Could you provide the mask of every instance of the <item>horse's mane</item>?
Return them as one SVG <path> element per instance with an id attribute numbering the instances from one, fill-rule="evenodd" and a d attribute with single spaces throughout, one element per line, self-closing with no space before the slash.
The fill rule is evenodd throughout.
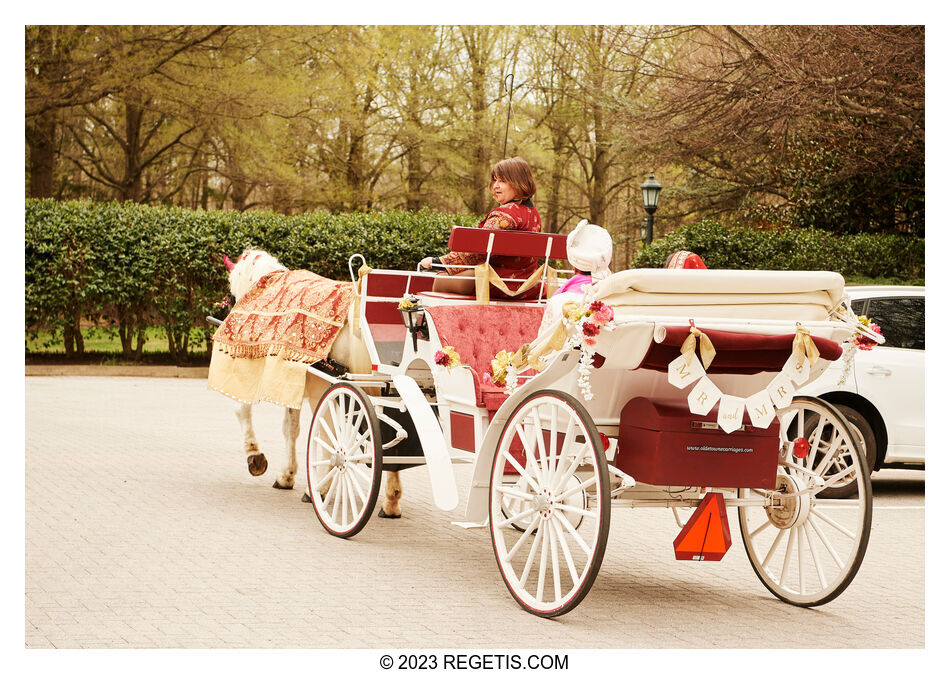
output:
<path id="1" fill-rule="evenodd" d="M 256 249 L 247 249 L 241 256 L 234 266 L 229 275 L 229 285 L 231 294 L 238 300 L 262 277 L 274 271 L 284 271 L 288 270 L 276 258 L 264 251 Z"/>

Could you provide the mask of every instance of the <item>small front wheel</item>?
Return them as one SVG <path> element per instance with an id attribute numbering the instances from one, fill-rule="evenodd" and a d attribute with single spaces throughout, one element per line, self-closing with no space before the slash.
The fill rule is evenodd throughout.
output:
<path id="1" fill-rule="evenodd" d="M 533 393 L 518 406 L 507 421 L 496 449 L 491 475 L 489 515 L 493 548 L 501 574 L 512 596 L 526 611 L 542 617 L 553 617 L 567 613 L 581 602 L 593 585 L 606 549 L 610 515 L 610 497 L 608 467 L 600 436 L 590 415 L 574 397 L 560 391 L 547 390 Z"/>
<path id="2" fill-rule="evenodd" d="M 307 460 L 309 493 L 317 517 L 328 532 L 342 538 L 351 537 L 360 531 L 368 522 L 377 501 L 382 471 L 382 446 L 379 422 L 370 399 L 363 391 L 348 383 L 337 383 L 327 390 L 318 404 L 312 420 L 308 438 Z"/>

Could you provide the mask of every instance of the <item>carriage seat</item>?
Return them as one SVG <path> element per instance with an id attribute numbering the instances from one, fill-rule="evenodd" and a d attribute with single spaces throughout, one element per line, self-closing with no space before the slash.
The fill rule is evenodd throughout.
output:
<path id="1" fill-rule="evenodd" d="M 433 306 L 426 309 L 430 322 L 438 336 L 441 346 L 452 346 L 460 356 L 462 364 L 470 367 L 474 381 L 477 406 L 496 411 L 506 398 L 504 387 L 482 382 L 482 373 L 491 373 L 491 361 L 500 350 L 517 351 L 523 344 L 531 342 L 536 338 L 543 314 L 543 306 L 503 304 L 475 305 L 469 304 Z M 529 370 L 526 374 L 535 374 Z"/>
<path id="2" fill-rule="evenodd" d="M 453 227 L 449 236 L 448 247 L 451 252 L 464 252 L 483 253 L 487 255 L 490 265 L 492 255 L 537 257 L 542 264 L 544 260 L 567 260 L 567 236 L 562 234 L 543 233 L 514 230 L 497 230 L 466 227 Z M 428 291 L 420 293 L 424 304 L 441 303 L 476 302 L 475 295 Z M 508 297 L 494 289 L 491 296 L 493 301 L 512 302 L 532 301 L 541 295 L 540 284 L 533 289 L 524 293 L 525 297 L 517 298 Z"/>

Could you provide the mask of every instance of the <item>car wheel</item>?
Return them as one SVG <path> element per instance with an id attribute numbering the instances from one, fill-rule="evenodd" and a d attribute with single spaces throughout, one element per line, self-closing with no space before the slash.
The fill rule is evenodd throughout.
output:
<path id="1" fill-rule="evenodd" d="M 851 407 L 841 404 L 835 404 L 835 408 L 839 410 L 854 430 L 859 446 L 863 448 L 868 463 L 869 471 L 872 471 L 875 464 L 877 452 L 877 445 L 873 430 L 870 424 L 861 413 Z M 830 487 L 819 495 L 824 498 L 852 498 L 857 491 L 857 485 L 852 481 L 837 487 Z"/>

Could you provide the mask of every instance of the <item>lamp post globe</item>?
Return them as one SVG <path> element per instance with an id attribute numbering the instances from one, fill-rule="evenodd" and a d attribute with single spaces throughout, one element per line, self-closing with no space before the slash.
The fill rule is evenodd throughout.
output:
<path id="1" fill-rule="evenodd" d="M 652 243 L 653 235 L 653 226 L 654 214 L 657 209 L 659 194 L 662 188 L 660 184 L 655 178 L 652 171 L 648 178 L 640 187 L 643 195 L 644 207 L 647 213 L 647 224 L 645 237 L 645 243 L 648 244 Z"/>

